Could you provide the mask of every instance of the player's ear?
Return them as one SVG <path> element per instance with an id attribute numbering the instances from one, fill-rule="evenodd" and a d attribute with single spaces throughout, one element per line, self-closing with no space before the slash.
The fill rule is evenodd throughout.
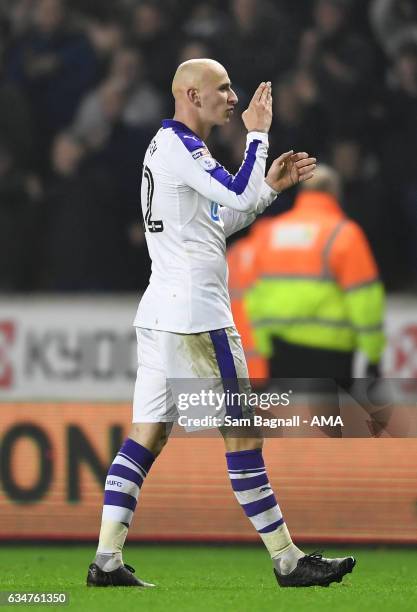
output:
<path id="1" fill-rule="evenodd" d="M 198 107 L 201 107 L 201 102 L 199 94 L 197 89 L 196 88 L 192 88 L 188 90 L 187 91 L 187 96 L 190 101 L 194 105 Z"/>

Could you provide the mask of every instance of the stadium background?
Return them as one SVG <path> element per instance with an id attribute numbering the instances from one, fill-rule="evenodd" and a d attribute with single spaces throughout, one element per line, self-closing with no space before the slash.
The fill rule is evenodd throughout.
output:
<path id="1" fill-rule="evenodd" d="M 413 1 L 310 0 L 306 2 L 237 0 L 226 2 L 73 0 L 65 6 L 60 0 L 0 0 L 1 56 L 0 99 L 0 430 L 0 539 L 96 539 L 105 470 L 129 425 L 135 351 L 131 327 L 138 297 L 146 285 L 150 269 L 139 217 L 138 182 L 142 155 L 162 116 L 171 114 L 170 79 L 177 63 L 192 57 L 211 56 L 220 59 L 228 69 L 243 108 L 253 88 L 262 79 L 273 80 L 275 100 L 270 155 L 292 148 L 308 151 L 339 169 L 344 185 L 343 208 L 366 230 L 390 296 L 387 312 L 388 345 L 383 368 L 387 377 L 417 377 L 417 197 L 415 144 L 417 131 L 417 10 Z M 329 440 L 324 438 L 268 440 L 266 451 L 272 479 L 293 535 L 303 541 L 416 542 L 416 441 L 383 435 L 378 439 Z M 131 532 L 132 539 L 246 541 L 257 540 L 230 491 L 219 439 L 173 438 L 154 468 Z M 244 132 L 237 118 L 209 142 L 214 155 L 233 171 L 238 167 L 243 152 Z M 267 214 L 278 214 L 292 205 L 293 193 L 281 197 Z M 197 476 L 208 470 L 202 489 Z M 326 31 L 325 44 L 316 41 Z"/>

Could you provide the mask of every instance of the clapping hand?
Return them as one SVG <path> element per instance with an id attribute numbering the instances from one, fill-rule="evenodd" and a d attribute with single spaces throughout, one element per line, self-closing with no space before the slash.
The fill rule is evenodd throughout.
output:
<path id="1" fill-rule="evenodd" d="M 313 177 L 314 171 L 316 167 L 316 158 L 310 156 L 305 152 L 295 153 L 292 151 L 288 151 L 274 160 L 269 170 L 265 180 L 270 187 L 276 191 L 281 192 L 288 188 L 296 185 Z"/>
<path id="2" fill-rule="evenodd" d="M 243 112 L 242 117 L 245 126 L 248 131 L 256 131 L 268 133 L 272 120 L 272 103 L 271 82 L 262 82 L 258 87 L 254 94 L 252 99 L 247 109 Z"/>

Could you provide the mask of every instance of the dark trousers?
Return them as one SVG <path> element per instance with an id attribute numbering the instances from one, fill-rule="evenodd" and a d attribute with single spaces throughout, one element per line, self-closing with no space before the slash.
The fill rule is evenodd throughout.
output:
<path id="1" fill-rule="evenodd" d="M 276 337 L 273 341 L 273 354 L 270 360 L 270 374 L 272 379 L 305 379 L 299 381 L 300 391 L 309 391 L 326 392 L 336 390 L 336 386 L 340 386 L 347 390 L 350 388 L 352 382 L 353 352 L 345 352 L 311 347 L 288 343 Z"/>
<path id="2" fill-rule="evenodd" d="M 310 410 L 310 416 L 322 415 L 326 417 L 335 416 L 340 416 L 339 389 L 341 388 L 348 392 L 352 384 L 353 352 L 345 352 L 315 348 L 288 343 L 276 338 L 273 342 L 273 355 L 270 361 L 270 369 L 271 379 L 275 379 L 279 379 L 277 386 L 286 390 L 290 388 L 297 393 L 307 394 L 311 397 Z M 336 438 L 342 437 L 342 430 L 340 425 L 320 426 L 320 430 L 329 437 Z M 319 397 L 319 403 L 313 399 Z M 272 385 L 277 384 L 272 380 Z"/>

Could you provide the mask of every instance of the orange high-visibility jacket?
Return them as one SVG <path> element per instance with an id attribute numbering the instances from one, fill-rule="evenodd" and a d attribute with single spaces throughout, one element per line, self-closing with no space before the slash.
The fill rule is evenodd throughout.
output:
<path id="1" fill-rule="evenodd" d="M 334 197 L 326 193 L 305 190 L 298 195 L 293 209 L 283 215 L 263 221 L 261 226 L 253 232 L 252 244 L 254 255 L 252 273 L 252 286 L 245 298 L 246 310 L 254 330 L 256 345 L 259 351 L 266 356 L 272 355 L 272 338 L 278 337 L 290 343 L 348 352 L 358 349 L 365 353 L 369 361 L 375 363 L 380 359 L 385 341 L 382 329 L 384 306 L 384 291 L 378 277 L 378 269 L 366 238 L 359 225 L 346 217 Z"/>
<path id="2" fill-rule="evenodd" d="M 229 290 L 231 301 L 232 313 L 236 327 L 241 337 L 246 358 L 250 377 L 256 385 L 256 379 L 264 379 L 268 377 L 269 373 L 267 360 L 259 354 L 256 349 L 253 335 L 243 300 L 245 293 L 252 284 L 254 279 L 253 274 L 253 267 L 254 251 L 250 237 L 246 237 L 234 243 L 228 250 L 227 255 L 227 259 L 229 270 Z"/>

